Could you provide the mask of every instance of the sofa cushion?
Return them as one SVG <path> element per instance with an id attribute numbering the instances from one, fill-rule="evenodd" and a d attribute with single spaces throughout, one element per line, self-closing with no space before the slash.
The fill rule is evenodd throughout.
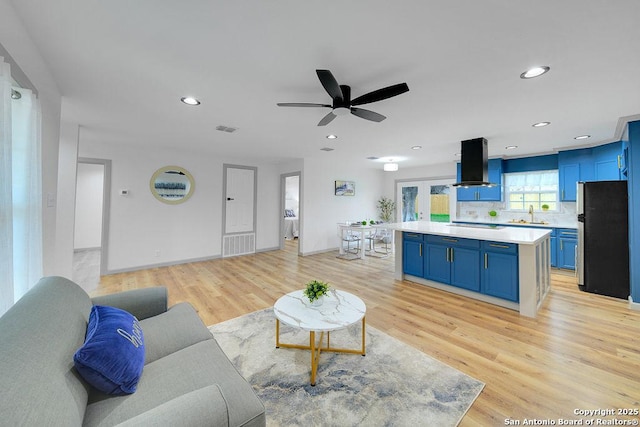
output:
<path id="1" fill-rule="evenodd" d="M 0 425 L 15 426 L 68 426 L 81 425 L 85 411 L 90 387 L 79 376 L 73 366 L 72 355 L 83 342 L 91 306 L 89 296 L 75 283 L 60 277 L 48 277 L 43 279 L 17 302 L 11 309 L 0 318 Z"/>
<path id="2" fill-rule="evenodd" d="M 140 321 L 145 337 L 145 364 L 148 364 L 165 356 L 204 340 L 214 338 L 208 329 L 207 329 L 191 304 L 184 302 L 175 305 L 168 309 L 165 313 Z"/>
<path id="3" fill-rule="evenodd" d="M 236 370 L 214 339 L 208 339 L 173 353 L 145 366 L 145 372 L 138 385 L 138 391 L 132 395 L 110 397 L 96 392 L 91 394 L 84 421 L 84 426 L 113 426 L 144 413 L 187 393 L 215 384 L 219 386 L 228 409 L 229 426 L 265 426 L 265 408 L 255 394 L 251 386 Z"/>
<path id="4" fill-rule="evenodd" d="M 96 389 L 108 394 L 118 395 L 134 393 L 143 370 L 145 355 L 144 339 L 142 330 L 137 319 L 126 311 L 113 307 L 95 305 L 91 311 L 84 345 L 77 350 L 73 357 L 75 367 L 83 378 Z"/>
<path id="5" fill-rule="evenodd" d="M 220 388 L 216 385 L 211 385 L 177 397 L 168 402 L 118 424 L 116 427 L 138 427 L 161 426 L 212 426 L 221 427 L 229 425 L 228 411 Z"/>

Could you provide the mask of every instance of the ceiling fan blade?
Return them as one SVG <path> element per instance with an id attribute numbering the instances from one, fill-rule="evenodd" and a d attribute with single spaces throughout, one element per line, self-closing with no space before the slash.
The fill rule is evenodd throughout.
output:
<path id="1" fill-rule="evenodd" d="M 378 101 L 393 97 L 409 91 L 408 85 L 405 83 L 401 83 L 373 91 L 358 97 L 352 100 L 351 105 L 360 105 Z"/>
<path id="2" fill-rule="evenodd" d="M 338 99 L 343 101 L 343 94 L 341 89 L 339 85 L 333 75 L 329 70 L 315 70 L 322 85 L 333 100 Z"/>
<path id="3" fill-rule="evenodd" d="M 331 122 L 332 120 L 336 118 L 336 116 L 333 112 L 329 112 L 318 124 L 317 126 L 324 126 Z"/>
<path id="4" fill-rule="evenodd" d="M 386 119 L 386 117 L 378 113 L 365 109 L 352 107 L 351 112 L 352 114 L 364 119 L 376 122 L 380 122 Z"/>
<path id="5" fill-rule="evenodd" d="M 277 103 L 277 106 L 286 107 L 327 107 L 331 108 L 333 106 L 326 104 L 306 103 Z"/>

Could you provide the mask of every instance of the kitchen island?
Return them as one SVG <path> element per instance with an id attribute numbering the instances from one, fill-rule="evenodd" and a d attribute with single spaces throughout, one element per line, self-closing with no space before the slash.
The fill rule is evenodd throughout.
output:
<path id="1" fill-rule="evenodd" d="M 416 221 L 399 223 L 385 224 L 385 228 L 395 230 L 395 277 L 400 280 L 404 279 L 515 310 L 524 316 L 534 317 L 548 292 L 550 284 L 550 229 L 513 227 Z"/>

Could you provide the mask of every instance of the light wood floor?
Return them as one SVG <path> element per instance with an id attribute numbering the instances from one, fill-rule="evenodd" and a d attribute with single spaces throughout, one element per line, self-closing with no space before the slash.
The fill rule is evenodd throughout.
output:
<path id="1" fill-rule="evenodd" d="M 580 292 L 573 274 L 557 271 L 552 274 L 552 289 L 536 319 L 524 318 L 516 312 L 405 281 L 396 281 L 393 277 L 393 258 L 346 261 L 336 258 L 336 252 L 297 257 L 297 242 L 288 242 L 286 249 L 245 256 L 145 270 L 102 277 L 95 295 L 156 285 L 168 286 L 170 303 L 188 301 L 195 306 L 205 324 L 209 325 L 272 306 L 281 295 L 300 288 L 311 279 L 326 280 L 335 287 L 359 295 L 367 304 L 367 324 L 385 332 L 437 359 L 486 383 L 486 387 L 462 421 L 463 426 L 490 426 L 507 425 L 505 420 L 542 419 L 587 419 L 573 414 L 575 409 L 622 408 L 640 408 L 640 312 L 629 310 L 627 301 Z"/>

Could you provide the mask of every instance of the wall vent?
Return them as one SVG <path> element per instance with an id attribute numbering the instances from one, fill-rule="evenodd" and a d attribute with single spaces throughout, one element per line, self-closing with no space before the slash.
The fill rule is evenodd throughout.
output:
<path id="1" fill-rule="evenodd" d="M 223 258 L 228 257 L 249 254 L 255 253 L 255 233 L 251 233 L 249 234 L 241 234 L 227 235 L 223 236 Z"/>
<path id="2" fill-rule="evenodd" d="M 230 133 L 235 132 L 238 128 L 231 127 L 220 125 L 216 127 L 216 130 Z"/>

